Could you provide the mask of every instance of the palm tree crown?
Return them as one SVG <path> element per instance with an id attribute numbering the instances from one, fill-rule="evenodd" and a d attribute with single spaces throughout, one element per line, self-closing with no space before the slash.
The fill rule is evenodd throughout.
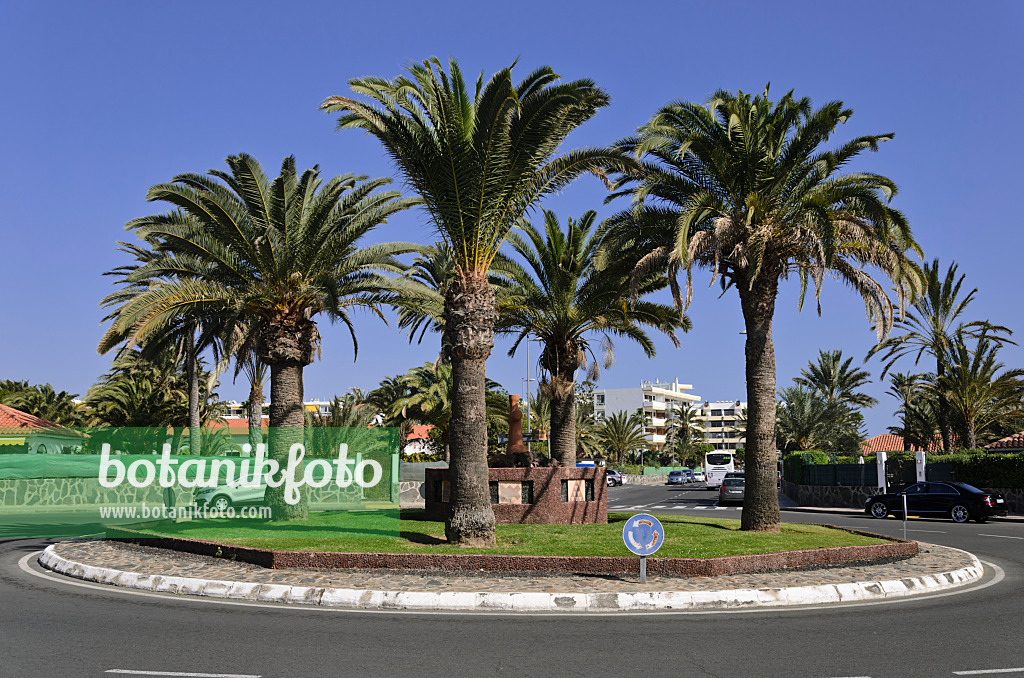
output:
<path id="1" fill-rule="evenodd" d="M 544 344 L 539 361 L 546 377 L 541 387 L 551 403 L 552 425 L 552 454 L 564 465 L 574 465 L 576 449 L 574 401 L 575 371 L 589 364 L 588 379 L 597 380 L 600 367 L 589 338 L 593 332 L 602 336 L 605 368 L 613 363 L 613 336 L 628 338 L 638 343 L 648 357 L 655 355 L 655 344 L 643 327 L 661 330 L 678 346 L 674 329 L 690 329 L 690 321 L 670 306 L 640 299 L 627 303 L 625 292 L 630 271 L 621 266 L 598 270 L 595 262 L 601 238 L 592 231 L 597 212 L 588 211 L 578 220 L 570 218 L 564 231 L 553 211 L 544 210 L 544 233 L 528 221 L 507 237 L 512 248 L 525 262 L 525 267 L 511 261 L 503 262 L 500 273 L 506 284 L 499 306 L 498 328 L 516 334 L 510 355 L 532 334 Z M 636 287 L 637 298 L 667 286 L 665 274 L 647 275 Z"/>

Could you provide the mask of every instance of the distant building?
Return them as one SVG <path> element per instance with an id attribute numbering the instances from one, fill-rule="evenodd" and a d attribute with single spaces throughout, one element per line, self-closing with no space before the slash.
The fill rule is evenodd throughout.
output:
<path id="1" fill-rule="evenodd" d="M 83 433 L 67 428 L 14 408 L 0 404 L 0 453 L 24 452 L 30 454 L 51 454 L 72 453 L 80 451 L 87 437 Z"/>
<path id="2" fill-rule="evenodd" d="M 744 401 L 736 400 L 734 401 L 705 401 L 694 408 L 698 411 L 699 420 L 704 432 L 704 442 L 711 445 L 718 450 L 735 450 L 744 446 L 745 430 L 745 418 L 748 404 Z"/>
<path id="3" fill-rule="evenodd" d="M 645 438 L 650 449 L 661 451 L 666 443 L 667 428 L 673 409 L 687 407 L 702 400 L 697 396 L 687 392 L 693 389 L 693 385 L 681 384 L 677 378 L 674 382 L 646 381 L 641 383 L 639 387 L 594 389 L 594 419 L 599 422 L 611 415 L 621 412 L 633 413 L 642 408 L 648 421 L 645 430 Z"/>
<path id="4" fill-rule="evenodd" d="M 230 420 L 247 419 L 248 413 L 245 404 L 233 400 L 225 403 L 226 412 L 223 418 Z M 325 416 L 329 416 L 331 401 L 326 401 L 316 399 L 303 402 L 304 411 Z M 269 419 L 269 401 L 263 403 L 263 420 Z"/>
<path id="5" fill-rule="evenodd" d="M 1018 453 L 1024 451 L 1024 430 L 986 445 L 984 449 L 989 452 L 1006 453 Z"/>

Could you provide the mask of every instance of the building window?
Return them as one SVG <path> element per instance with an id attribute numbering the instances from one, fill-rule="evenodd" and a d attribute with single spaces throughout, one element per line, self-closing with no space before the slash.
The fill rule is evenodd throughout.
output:
<path id="1" fill-rule="evenodd" d="M 596 397 L 596 404 L 599 405 L 604 405 L 605 403 L 605 398 L 604 394 L 598 394 L 594 397 Z"/>
<path id="2" fill-rule="evenodd" d="M 711 410 L 711 416 L 715 417 L 722 416 L 722 410 Z"/>

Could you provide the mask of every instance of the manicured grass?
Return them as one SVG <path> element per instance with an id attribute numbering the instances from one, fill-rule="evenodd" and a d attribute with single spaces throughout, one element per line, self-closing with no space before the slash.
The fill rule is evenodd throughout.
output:
<path id="1" fill-rule="evenodd" d="M 584 556 L 630 556 L 622 541 L 623 522 L 632 514 L 610 512 L 608 525 L 498 525 L 496 532 L 497 546 L 488 549 L 450 546 L 444 540 L 444 523 L 422 520 L 422 512 L 403 511 L 399 535 L 395 532 L 398 522 L 395 516 L 387 517 L 378 512 L 352 513 L 312 513 L 306 521 L 288 523 L 212 520 L 154 526 L 149 529 L 156 533 L 267 549 L 342 552 L 436 553 L 486 553 L 512 555 Z M 657 515 L 665 528 L 665 541 L 657 556 L 704 558 L 840 546 L 877 544 L 885 541 L 816 525 L 784 524 L 779 534 L 741 532 L 738 520 L 668 515 Z"/>

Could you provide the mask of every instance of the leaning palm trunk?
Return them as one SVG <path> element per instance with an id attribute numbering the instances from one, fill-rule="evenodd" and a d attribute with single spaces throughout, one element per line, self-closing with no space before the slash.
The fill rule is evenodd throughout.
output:
<path id="1" fill-rule="evenodd" d="M 187 326 L 185 338 L 185 354 L 187 381 L 188 381 L 189 451 L 191 455 L 201 455 L 201 426 L 199 400 L 199 389 L 197 363 L 194 330 L 193 326 Z"/>
<path id="2" fill-rule="evenodd" d="M 772 332 L 772 321 L 778 285 L 778 275 L 766 275 L 761 274 L 748 290 L 741 281 L 738 286 L 747 335 L 745 347 L 746 363 L 746 379 L 748 403 L 745 461 L 746 492 L 740 527 L 744 530 L 779 532 L 781 519 L 778 501 L 776 468 L 777 458 L 775 435 L 776 405 L 776 368 Z"/>
<path id="3" fill-rule="evenodd" d="M 485 276 L 460 276 L 455 278 L 446 294 L 444 303 L 445 325 L 442 337 L 442 352 L 451 359 L 453 390 L 448 439 L 450 450 L 449 480 L 450 484 L 450 498 L 446 523 L 446 537 L 450 542 L 472 546 L 493 545 L 495 520 L 490 499 L 487 464 L 485 363 L 493 347 L 494 326 L 496 315 L 494 294 Z"/>
<path id="4" fill-rule="evenodd" d="M 557 347 L 548 343 L 542 355 L 542 363 L 551 375 L 550 381 L 545 388 L 550 405 L 551 419 L 551 455 L 560 465 L 570 467 L 576 465 L 576 426 L 574 388 L 574 375 L 580 364 L 580 349 L 574 345 Z"/>
<path id="5" fill-rule="evenodd" d="M 950 420 L 950 406 L 946 395 L 940 391 L 937 398 L 938 410 L 938 421 L 940 429 L 943 453 L 949 453 L 951 450 L 953 437 L 952 428 Z M 939 380 L 945 375 L 945 366 L 941 358 L 937 358 L 937 364 L 936 375 Z M 971 446 L 967 449 L 974 449 Z"/>

